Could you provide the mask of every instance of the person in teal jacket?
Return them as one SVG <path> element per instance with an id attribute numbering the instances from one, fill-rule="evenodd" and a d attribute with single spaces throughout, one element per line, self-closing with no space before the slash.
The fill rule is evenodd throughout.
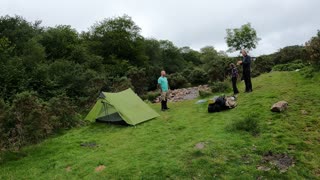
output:
<path id="1" fill-rule="evenodd" d="M 167 103 L 169 95 L 169 84 L 166 76 L 166 72 L 163 70 L 162 72 L 161 70 L 161 75 L 158 79 L 158 88 L 160 89 L 161 97 L 161 110 L 164 111 L 170 109 L 167 107 Z"/>

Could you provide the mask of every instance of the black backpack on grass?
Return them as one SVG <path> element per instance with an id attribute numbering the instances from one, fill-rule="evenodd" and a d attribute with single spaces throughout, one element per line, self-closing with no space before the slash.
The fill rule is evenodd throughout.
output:
<path id="1" fill-rule="evenodd" d="M 228 108 L 225 104 L 225 98 L 223 97 L 217 97 L 219 98 L 215 99 L 215 102 L 208 105 L 208 112 L 211 113 L 215 112 L 219 112 L 223 110 L 228 109 Z"/>

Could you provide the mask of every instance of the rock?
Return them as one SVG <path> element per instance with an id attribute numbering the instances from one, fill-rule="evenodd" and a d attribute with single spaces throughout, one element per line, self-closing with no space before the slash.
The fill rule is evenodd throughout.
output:
<path id="1" fill-rule="evenodd" d="M 71 166 L 67 166 L 66 169 L 67 172 L 70 172 L 72 170 Z"/>
<path id="2" fill-rule="evenodd" d="M 200 142 L 196 144 L 195 147 L 195 148 L 201 150 L 199 149 L 204 149 L 205 145 L 205 143 L 204 142 Z"/>
<path id="3" fill-rule="evenodd" d="M 171 89 L 170 94 L 168 100 L 170 102 L 177 102 L 181 101 L 188 100 L 196 99 L 199 95 L 199 90 L 204 91 L 212 92 L 209 86 L 207 85 L 199 85 L 201 86 L 185 88 L 172 90 Z M 153 101 L 155 103 L 159 103 L 160 101 L 160 96 Z"/>
<path id="4" fill-rule="evenodd" d="M 271 107 L 271 111 L 274 112 L 281 112 L 287 109 L 288 105 L 289 104 L 285 101 L 280 101 L 276 103 Z"/>
<path id="5" fill-rule="evenodd" d="M 272 169 L 270 167 L 264 166 L 258 166 L 257 169 L 261 171 L 269 171 Z"/>
<path id="6" fill-rule="evenodd" d="M 104 165 L 100 165 L 95 168 L 95 172 L 99 172 L 104 170 L 105 168 L 105 166 Z"/>
<path id="7" fill-rule="evenodd" d="M 301 110 L 301 114 L 303 115 L 307 115 L 309 113 L 305 110 Z"/>

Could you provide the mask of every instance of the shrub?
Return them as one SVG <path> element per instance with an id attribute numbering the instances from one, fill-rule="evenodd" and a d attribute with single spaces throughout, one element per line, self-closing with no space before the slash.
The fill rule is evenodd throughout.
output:
<path id="1" fill-rule="evenodd" d="M 320 31 L 318 31 L 317 36 L 311 38 L 306 44 L 306 50 L 310 58 L 310 60 L 309 62 L 317 68 L 318 71 L 320 68 Z"/>
<path id="2" fill-rule="evenodd" d="M 148 89 L 147 84 L 147 79 L 148 81 L 146 74 L 146 70 L 144 68 L 130 67 L 127 73 L 127 77 L 129 78 L 131 82 L 133 87 L 134 87 L 135 91 L 138 95 L 142 95 Z"/>
<path id="3" fill-rule="evenodd" d="M 207 84 L 208 82 L 208 75 L 204 70 L 199 68 L 196 68 L 192 70 L 188 77 L 191 84 L 196 85 Z"/>
<path id="4" fill-rule="evenodd" d="M 303 77 L 308 78 L 313 78 L 314 77 L 315 69 L 312 67 L 308 66 L 304 68 L 300 71 L 300 72 Z"/>
<path id="5" fill-rule="evenodd" d="M 115 92 L 119 92 L 127 89 L 130 88 L 134 90 L 134 88 L 131 82 L 131 80 L 126 77 L 115 77 L 114 79 L 113 77 L 112 86 L 112 91 Z"/>
<path id="6" fill-rule="evenodd" d="M 304 65 L 306 64 L 304 64 L 298 60 L 292 63 L 284 64 L 279 64 L 273 67 L 273 70 L 276 71 L 293 71 L 297 69 L 301 69 L 306 66 Z"/>
<path id="7" fill-rule="evenodd" d="M 70 103 L 70 99 L 63 96 L 52 98 L 48 103 L 39 98 L 35 92 L 28 92 L 26 91 L 16 95 L 11 106 L 6 105 L 3 101 L 0 101 L 0 143 L 0 149 L 18 149 L 23 146 L 32 143 L 36 143 L 61 128 L 69 128 L 77 125 L 81 122 L 79 117 L 74 108 Z"/>
<path id="8" fill-rule="evenodd" d="M 76 106 L 72 105 L 71 103 L 71 99 L 65 95 L 61 95 L 50 99 L 48 103 L 50 117 L 50 121 L 55 130 L 59 129 L 60 128 L 71 128 L 77 126 L 80 122 L 79 120 L 80 118 L 76 111 Z"/>
<path id="9" fill-rule="evenodd" d="M 210 85 L 210 87 L 213 93 L 222 92 L 230 91 L 231 90 L 231 86 L 229 85 L 232 83 L 225 82 L 221 82 L 217 81 L 219 82 L 215 82 Z"/>
<path id="10" fill-rule="evenodd" d="M 199 90 L 199 96 L 202 98 L 208 97 L 208 96 L 212 95 L 212 92 L 207 91 Z"/>
<path id="11" fill-rule="evenodd" d="M 260 132 L 260 127 L 258 119 L 258 115 L 254 114 L 251 114 L 245 117 L 245 118 L 241 120 L 237 120 L 231 123 L 230 127 L 229 125 L 229 130 L 234 131 L 245 131 L 251 133 L 253 135 L 258 135 Z"/>
<path id="12" fill-rule="evenodd" d="M 144 95 L 141 97 L 143 100 L 147 100 L 151 102 L 153 102 L 156 98 L 160 96 L 160 93 L 158 92 L 148 92 L 148 93 Z"/>
<path id="13" fill-rule="evenodd" d="M 169 84 L 171 89 L 175 89 L 182 88 L 188 86 L 188 82 L 186 78 L 179 73 L 173 73 L 175 74 L 170 74 L 168 77 Z"/>

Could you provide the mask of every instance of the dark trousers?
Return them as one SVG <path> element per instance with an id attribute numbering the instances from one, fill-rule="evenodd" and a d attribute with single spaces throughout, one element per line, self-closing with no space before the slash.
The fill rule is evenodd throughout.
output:
<path id="1" fill-rule="evenodd" d="M 169 109 L 167 106 L 167 100 L 164 101 L 163 99 L 161 102 L 161 110 L 165 110 Z"/>
<path id="2" fill-rule="evenodd" d="M 237 77 L 232 77 L 232 85 L 234 94 L 238 94 L 239 92 L 237 86 Z"/>
<path id="3" fill-rule="evenodd" d="M 252 90 L 251 75 L 250 69 L 244 69 L 243 72 L 243 77 L 245 84 L 245 91 L 247 92 L 251 92 Z"/>

